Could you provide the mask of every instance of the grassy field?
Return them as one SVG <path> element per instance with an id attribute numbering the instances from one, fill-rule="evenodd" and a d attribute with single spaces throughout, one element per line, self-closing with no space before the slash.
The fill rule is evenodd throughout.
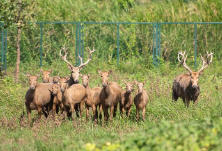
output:
<path id="1" fill-rule="evenodd" d="M 222 123 L 221 91 L 221 87 L 222 81 L 220 73 L 220 67 L 214 64 L 209 67 L 200 78 L 199 83 L 201 91 L 199 98 L 199 102 L 197 106 L 191 104 L 189 109 L 186 109 L 181 99 L 174 103 L 171 98 L 171 89 L 173 80 L 176 75 L 187 72 L 181 66 L 171 66 L 166 62 L 160 69 L 140 70 L 139 67 L 130 72 L 123 68 L 112 68 L 112 66 L 104 65 L 103 71 L 105 68 L 114 70 L 114 74 L 110 79 L 110 81 L 116 80 L 123 88 L 124 86 L 123 80 L 132 81 L 136 79 L 137 81 L 147 80 L 146 89 L 149 96 L 149 102 L 146 109 L 146 122 L 136 122 L 135 117 L 135 107 L 134 105 L 129 119 L 123 119 L 118 115 L 112 123 L 105 124 L 103 121 L 95 124 L 90 120 L 86 122 L 84 113 L 83 119 L 76 119 L 75 121 L 67 120 L 61 120 L 60 115 L 55 121 L 50 117 L 46 119 L 37 120 L 37 112 L 33 110 L 32 115 L 33 121 L 31 127 L 27 122 L 26 114 L 24 118 L 20 118 L 25 108 L 24 101 L 24 97 L 28 87 L 26 72 L 33 74 L 39 73 L 39 69 L 34 69 L 24 64 L 21 65 L 21 71 L 20 82 L 14 85 L 12 68 L 9 68 L 6 76 L 0 82 L 0 94 L 1 98 L 0 109 L 0 138 L 2 141 L 0 145 L 0 150 L 166 150 L 164 149 L 173 150 L 220 150 L 222 139 Z M 81 72 L 84 74 L 91 72 L 90 86 L 93 87 L 100 84 L 100 77 L 97 73 L 96 69 L 91 67 L 96 65 L 91 63 Z M 48 68 L 52 67 L 53 71 L 52 75 L 56 75 L 59 70 L 65 65 L 63 64 L 54 64 Z M 67 66 L 62 73 L 60 72 L 61 77 L 70 74 Z M 42 80 L 39 77 L 39 82 Z"/>

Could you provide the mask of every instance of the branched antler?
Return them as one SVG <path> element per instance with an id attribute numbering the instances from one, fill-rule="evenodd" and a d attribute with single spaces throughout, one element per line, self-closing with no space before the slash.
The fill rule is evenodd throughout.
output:
<path id="1" fill-rule="evenodd" d="M 192 72 L 191 68 L 190 70 L 189 68 L 186 64 L 186 62 L 187 54 L 185 57 L 186 49 L 183 54 L 182 49 L 179 53 L 178 51 L 178 61 L 190 72 Z M 182 62 L 180 59 L 180 54 L 182 57 Z"/>
<path id="2" fill-rule="evenodd" d="M 203 62 L 203 64 L 201 68 L 198 72 L 202 72 L 204 69 L 208 67 L 208 64 L 209 66 L 212 62 L 213 57 L 213 53 L 211 51 L 210 54 L 206 51 L 207 53 L 207 63 L 203 58 L 201 54 L 201 59 Z M 209 59 L 210 56 L 210 61 Z"/>
<path id="3" fill-rule="evenodd" d="M 80 69 L 84 67 L 85 65 L 89 63 L 89 62 L 92 58 L 92 53 L 96 51 L 95 50 L 93 46 L 93 50 L 89 50 L 91 49 L 88 47 L 89 51 L 89 55 L 88 60 L 84 63 L 83 64 L 83 59 L 79 54 L 78 56 L 81 62 L 81 64 L 79 66 Z"/>
<path id="4" fill-rule="evenodd" d="M 61 48 L 60 52 L 60 56 L 66 63 L 72 67 L 74 67 L 71 63 L 67 61 L 66 57 L 67 57 L 68 52 L 65 51 L 69 48 L 67 47 L 66 49 L 65 46 Z M 65 54 L 62 56 L 62 50 L 63 50 Z"/>

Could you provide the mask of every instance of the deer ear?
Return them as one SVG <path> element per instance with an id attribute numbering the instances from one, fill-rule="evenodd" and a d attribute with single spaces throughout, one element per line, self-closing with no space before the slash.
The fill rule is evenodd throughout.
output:
<path id="1" fill-rule="evenodd" d="M 101 75 L 101 70 L 97 69 L 99 75 L 100 73 Z"/>
<path id="2" fill-rule="evenodd" d="M 139 83 L 135 80 L 134 83 L 135 85 Z"/>
<path id="3" fill-rule="evenodd" d="M 84 75 L 80 74 L 81 77 Z"/>
<path id="4" fill-rule="evenodd" d="M 41 75 L 37 74 L 37 76 L 36 74 L 37 78 Z"/>
<path id="5" fill-rule="evenodd" d="M 52 83 L 47 83 L 51 86 L 52 86 Z"/>
<path id="6" fill-rule="evenodd" d="M 43 70 L 44 69 L 40 68 L 40 72 L 43 72 Z"/>
<path id="7" fill-rule="evenodd" d="M 89 72 L 88 77 L 90 77 L 90 73 Z"/>
<path id="8" fill-rule="evenodd" d="M 49 70 L 50 72 L 51 73 L 53 69 L 52 68 Z"/>
<path id="9" fill-rule="evenodd" d="M 200 71 L 199 74 L 201 75 L 205 72 L 202 71 Z"/>
<path id="10" fill-rule="evenodd" d="M 69 64 L 68 63 L 68 67 L 71 71 L 72 70 L 72 66 Z"/>
<path id="11" fill-rule="evenodd" d="M 127 83 L 124 79 L 124 83 L 127 84 Z"/>
<path id="12" fill-rule="evenodd" d="M 67 76 L 65 77 L 67 81 L 70 79 L 70 76 Z"/>
<path id="13" fill-rule="evenodd" d="M 112 74 L 114 72 L 111 70 L 109 70 L 109 74 Z"/>
<path id="14" fill-rule="evenodd" d="M 143 83 L 144 86 L 146 83 L 146 79 Z"/>
<path id="15" fill-rule="evenodd" d="M 30 74 L 28 73 L 25 74 L 29 77 L 30 77 Z"/>

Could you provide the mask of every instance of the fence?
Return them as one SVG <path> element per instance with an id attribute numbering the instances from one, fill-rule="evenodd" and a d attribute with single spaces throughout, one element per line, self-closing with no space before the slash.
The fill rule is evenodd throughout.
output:
<path id="1" fill-rule="evenodd" d="M 6 28 L 5 30 L 0 28 L 0 40 L 1 38 L 0 44 L 1 50 L 0 48 L 1 52 L 0 50 L 1 54 L 0 52 L 1 57 L 0 55 L 1 62 L 0 66 L 1 66 L 0 68 L 2 69 L 6 69 L 7 65 L 7 55 L 6 57 L 7 49 L 7 32 Z M 4 24 L 0 22 L 0 27 L 4 25 Z"/>
<path id="2" fill-rule="evenodd" d="M 128 60 L 133 61 L 132 56 L 136 55 L 139 59 L 141 64 L 148 64 L 150 62 L 157 67 L 160 62 L 161 58 L 177 63 L 177 51 L 186 49 L 189 50 L 189 54 L 193 59 L 195 68 L 197 68 L 198 53 L 202 53 L 206 50 L 213 51 L 220 60 L 220 51 L 222 39 L 222 34 L 220 33 L 222 26 L 221 27 L 222 22 L 144 22 L 36 22 L 36 28 L 31 28 L 26 30 L 23 36 L 20 44 L 22 49 L 27 49 L 31 51 L 26 54 L 22 54 L 23 62 L 28 61 L 26 56 L 41 56 L 36 60 L 39 60 L 39 66 L 43 66 L 44 61 L 49 62 L 55 59 L 61 60 L 58 55 L 58 50 L 64 45 L 76 50 L 69 52 L 70 56 L 75 56 L 74 60 L 70 57 L 71 60 L 76 63 L 76 65 L 80 63 L 77 56 L 79 54 L 84 58 L 87 53 L 84 50 L 86 46 L 94 46 L 97 50 L 97 61 L 102 61 L 100 62 L 108 61 L 112 64 L 116 63 L 117 67 L 121 61 L 126 61 Z M 2 51 L 1 60 L 6 69 L 7 34 L 7 30 L 1 32 L 1 40 Z M 12 29 L 9 34 L 13 35 L 16 29 Z M 10 42 L 15 40 L 10 35 Z M 29 27 L 32 27 L 31 22 Z"/>

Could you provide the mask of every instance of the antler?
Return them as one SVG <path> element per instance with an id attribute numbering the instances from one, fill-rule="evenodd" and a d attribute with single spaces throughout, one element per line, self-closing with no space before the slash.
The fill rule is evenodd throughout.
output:
<path id="1" fill-rule="evenodd" d="M 190 70 L 189 68 L 186 64 L 186 62 L 187 54 L 185 57 L 186 49 L 183 54 L 182 51 L 182 49 L 179 53 L 178 51 L 178 61 L 182 64 L 183 64 L 184 67 L 190 72 L 192 72 L 191 68 Z M 181 62 L 180 58 L 180 54 L 181 55 L 183 60 Z"/>
<path id="2" fill-rule="evenodd" d="M 66 57 L 67 57 L 68 52 L 65 51 L 69 48 L 67 47 L 66 49 L 65 46 L 61 48 L 60 53 L 60 57 L 67 63 L 72 67 L 74 67 L 71 63 L 67 61 Z M 62 50 L 65 52 L 64 56 L 62 56 L 62 52 L 61 54 Z"/>
<path id="3" fill-rule="evenodd" d="M 89 50 L 91 49 L 88 47 L 89 51 L 89 55 L 88 60 L 84 63 L 83 64 L 83 59 L 79 54 L 78 56 L 81 62 L 81 65 L 80 63 L 79 68 L 83 68 L 85 65 L 89 63 L 89 62 L 92 58 L 92 53 L 96 51 L 95 50 L 93 46 L 93 50 Z"/>
<path id="4" fill-rule="evenodd" d="M 203 64 L 201 68 L 198 72 L 202 72 L 204 69 L 208 67 L 208 64 L 209 66 L 212 62 L 213 57 L 213 53 L 211 51 L 210 54 L 206 51 L 207 53 L 207 63 L 203 58 L 201 54 L 201 59 L 203 62 Z M 210 60 L 209 62 L 209 57 L 211 57 Z"/>

